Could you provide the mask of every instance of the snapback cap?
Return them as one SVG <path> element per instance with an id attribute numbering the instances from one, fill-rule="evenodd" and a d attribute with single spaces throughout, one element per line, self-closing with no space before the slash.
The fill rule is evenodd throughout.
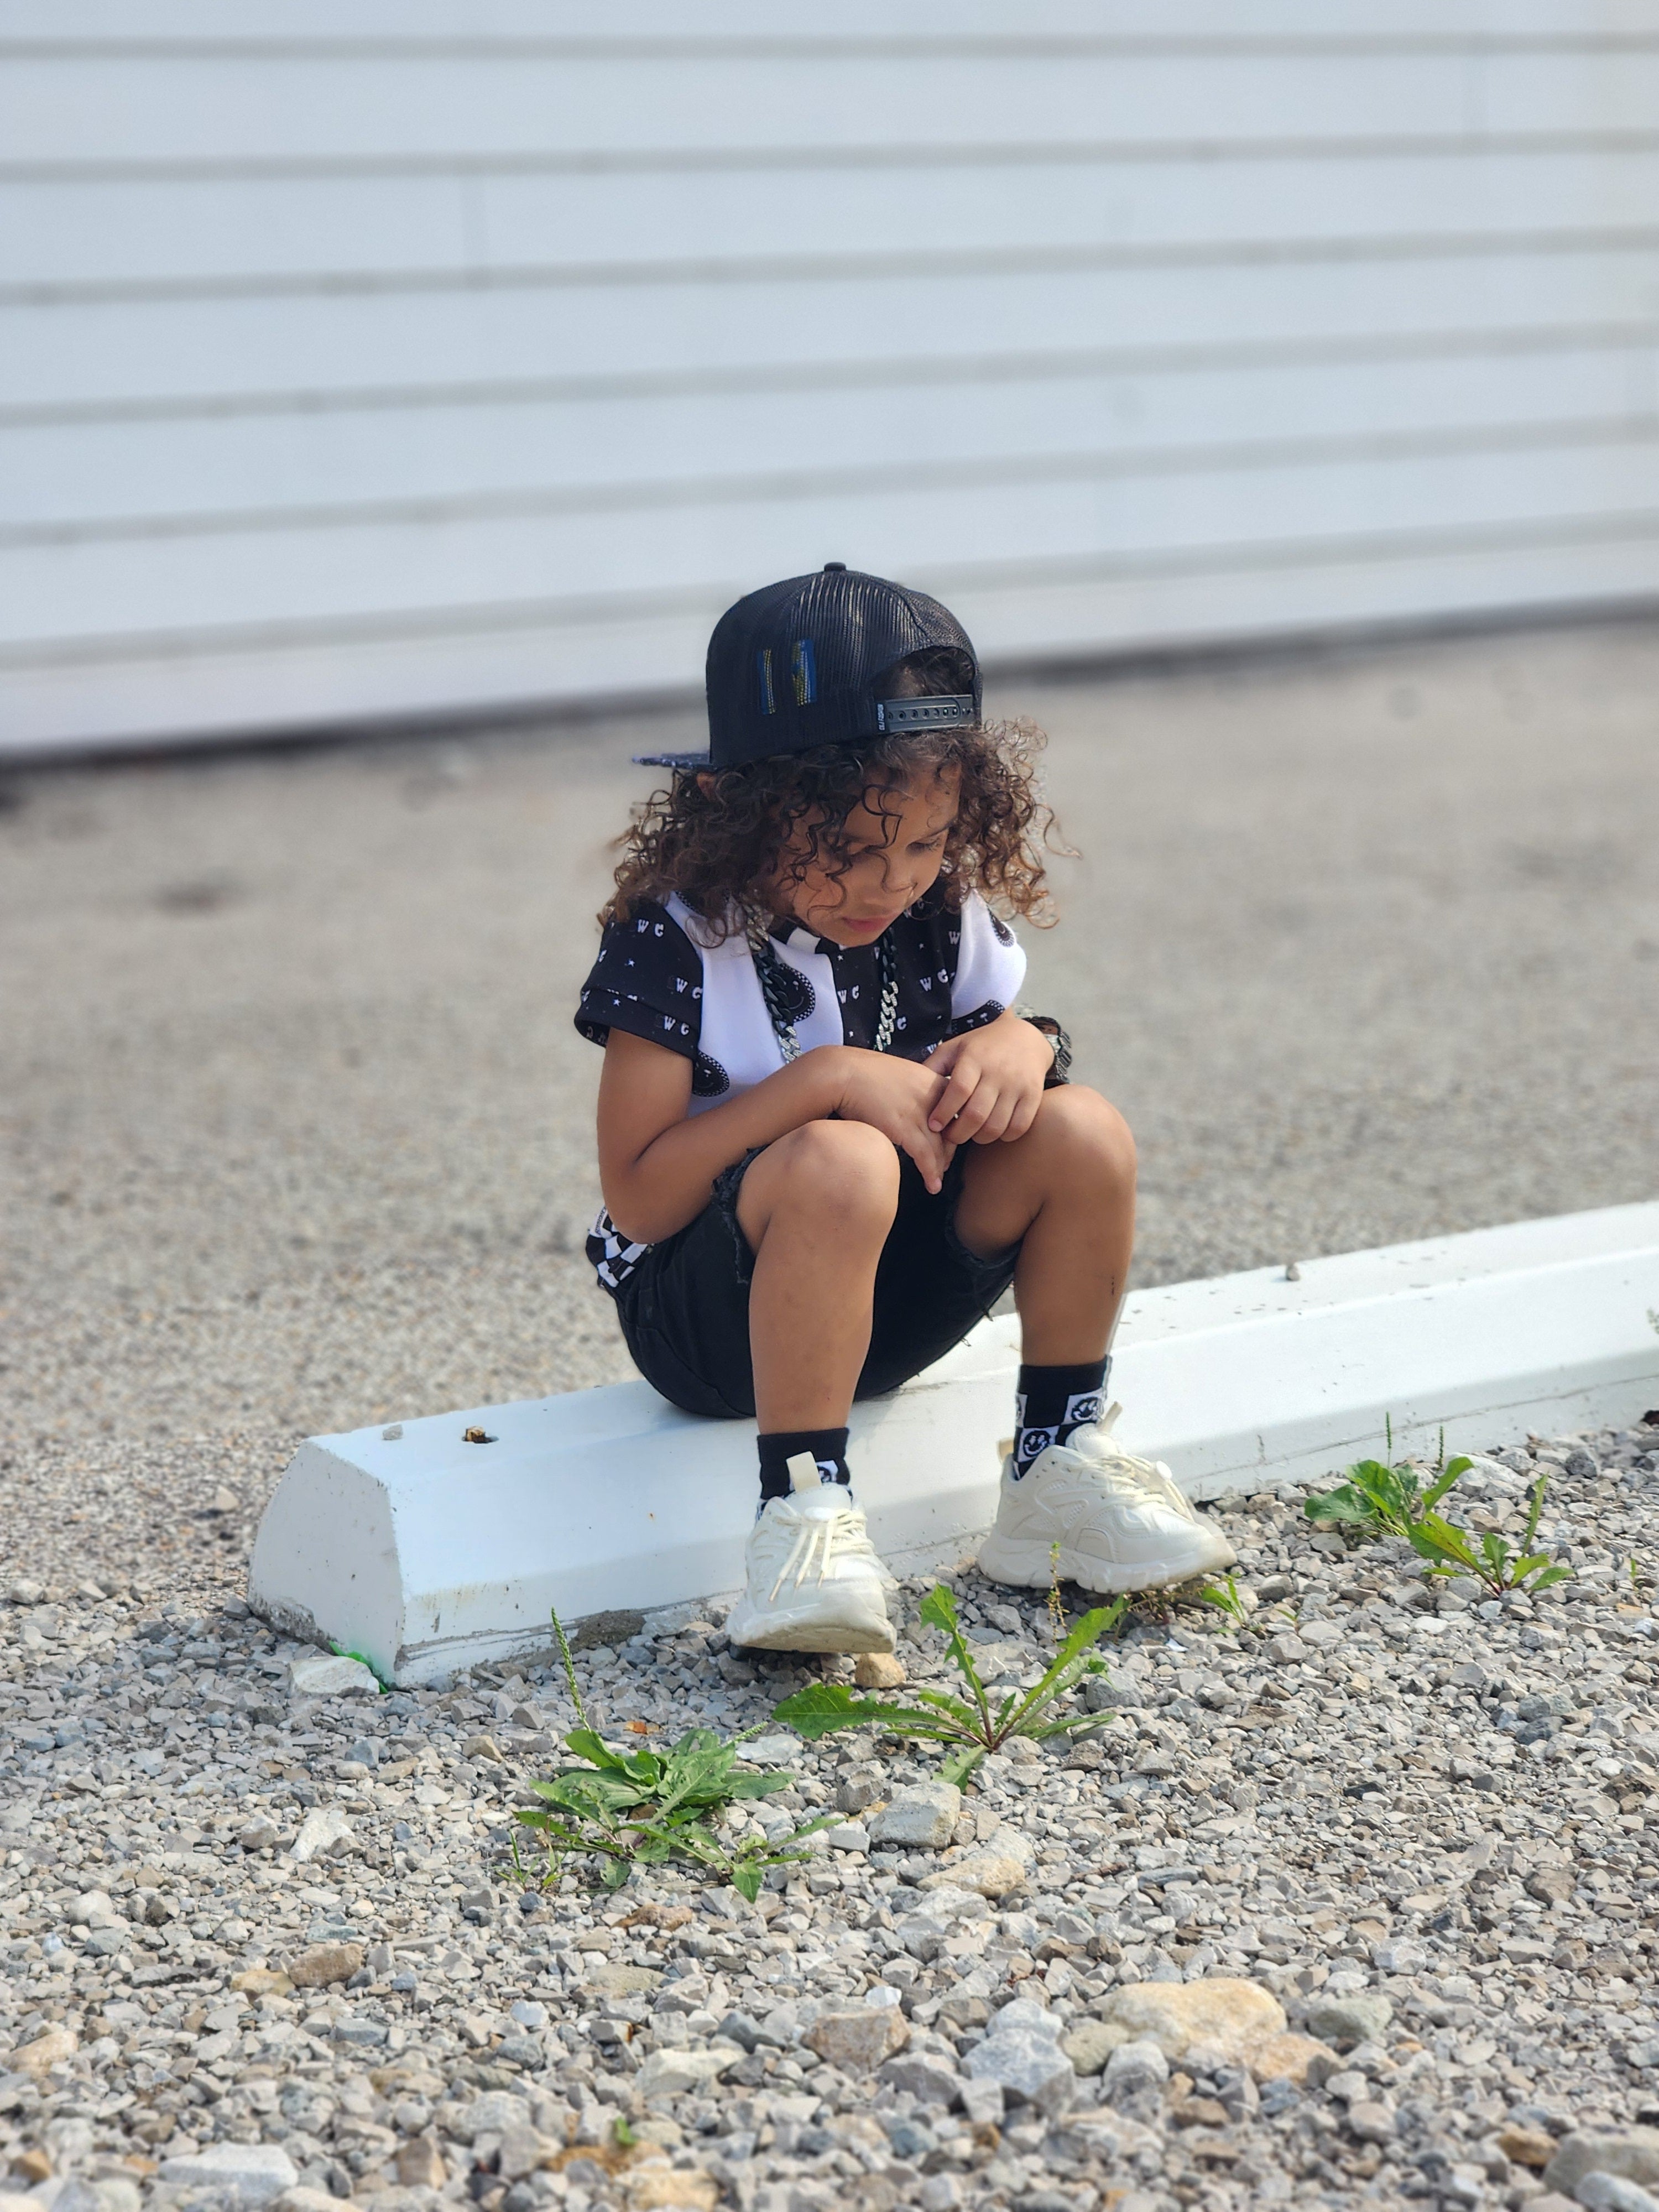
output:
<path id="1" fill-rule="evenodd" d="M 926 593 L 831 562 L 823 570 L 765 586 L 739 600 L 720 617 L 709 641 L 706 678 L 710 743 L 707 751 L 637 756 L 637 763 L 682 769 L 737 768 L 766 757 L 902 732 L 973 726 L 980 720 L 982 683 L 971 642 L 950 611 Z M 955 695 L 897 698 L 885 697 L 884 682 L 898 662 L 915 653 L 939 647 L 964 653 L 973 670 L 971 691 Z"/>

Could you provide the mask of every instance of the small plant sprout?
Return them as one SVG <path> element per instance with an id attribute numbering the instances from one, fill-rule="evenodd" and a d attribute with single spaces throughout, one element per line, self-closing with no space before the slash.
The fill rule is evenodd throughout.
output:
<path id="1" fill-rule="evenodd" d="M 1206 1583 L 1197 1592 L 1198 1602 L 1220 1612 L 1234 1627 L 1243 1626 L 1249 1620 L 1249 1613 L 1235 1577 L 1231 1572 L 1219 1583 Z"/>
<path id="2" fill-rule="evenodd" d="M 1543 1511 L 1547 1477 L 1540 1472 L 1534 1483 L 1520 1552 L 1513 1553 L 1504 1538 L 1494 1530 L 1484 1531 L 1476 1545 L 1468 1532 L 1425 1509 L 1407 1531 L 1414 1549 L 1429 1562 L 1430 1576 L 1469 1575 L 1482 1582 L 1495 1596 L 1517 1589 L 1531 1596 L 1571 1577 L 1572 1569 L 1552 1563 L 1547 1553 L 1533 1551 Z"/>
<path id="3" fill-rule="evenodd" d="M 1060 1559 L 1062 1547 L 1057 1538 L 1050 1548 L 1050 1580 L 1047 1601 L 1047 1612 L 1055 1644 L 1062 1644 L 1068 1631 L 1068 1625 L 1060 1588 Z"/>
<path id="4" fill-rule="evenodd" d="M 813 1684 L 778 1705 L 773 1716 L 811 1741 L 841 1729 L 873 1725 L 896 1735 L 943 1743 L 949 1747 L 940 1769 L 941 1778 L 961 1784 L 982 1758 L 1017 1735 L 1039 1741 L 1065 1735 L 1078 1728 L 1101 1726 L 1099 1717 L 1088 1712 L 1056 1717 L 1053 1708 L 1086 1676 L 1107 1671 L 1092 1648 L 1118 1621 L 1126 1608 L 1123 1599 L 1086 1613 L 1070 1629 L 1038 1683 L 1028 1692 L 1012 1692 L 994 1705 L 958 1623 L 955 1595 L 942 1584 L 931 1590 L 918 1609 L 922 1620 L 942 1632 L 967 1693 L 964 1699 L 917 1686 L 915 1706 L 896 1706 L 877 1698 L 857 1696 L 843 1684 Z"/>
<path id="5" fill-rule="evenodd" d="M 551 1887 L 571 1859 L 591 1856 L 599 1862 L 601 1884 L 608 1890 L 620 1889 L 635 1867 L 678 1860 L 694 1865 L 754 1901 L 770 1867 L 799 1862 L 808 1855 L 796 1846 L 840 1816 L 823 1815 L 774 1838 L 745 1840 L 732 1850 L 713 1827 L 739 1801 L 762 1798 L 789 1785 L 790 1775 L 780 1771 L 745 1774 L 735 1771 L 741 1747 L 758 1729 L 723 1742 L 709 1729 L 692 1729 L 663 1753 L 641 1747 L 624 1754 L 611 1749 L 589 1723 L 568 1640 L 555 1612 L 552 1625 L 580 1726 L 566 1733 L 563 1741 L 581 1762 L 530 1786 L 544 1807 L 515 1808 L 515 1820 L 532 1832 L 549 1862 L 540 1873 L 525 1866 L 515 1836 L 512 1862 L 515 1877 L 526 1885 Z"/>

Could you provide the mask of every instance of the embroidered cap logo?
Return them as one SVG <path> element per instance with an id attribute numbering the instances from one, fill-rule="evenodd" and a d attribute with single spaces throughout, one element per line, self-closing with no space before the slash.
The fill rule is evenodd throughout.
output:
<path id="1" fill-rule="evenodd" d="M 817 696 L 817 681 L 813 643 L 809 638 L 795 641 L 793 654 L 793 671 L 794 699 L 798 707 L 813 704 Z"/>

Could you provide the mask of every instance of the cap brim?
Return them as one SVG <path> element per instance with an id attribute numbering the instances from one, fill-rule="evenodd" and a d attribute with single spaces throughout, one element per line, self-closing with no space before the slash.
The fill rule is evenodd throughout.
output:
<path id="1" fill-rule="evenodd" d="M 659 766 L 678 769 L 690 769 L 709 767 L 710 753 L 705 750 L 696 752 L 667 753 L 632 757 L 634 764 Z"/>

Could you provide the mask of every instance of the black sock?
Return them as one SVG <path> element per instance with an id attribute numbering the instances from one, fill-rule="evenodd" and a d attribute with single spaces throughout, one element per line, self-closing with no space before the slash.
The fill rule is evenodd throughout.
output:
<path id="1" fill-rule="evenodd" d="M 1053 1444 L 1065 1444 L 1078 1428 L 1099 1420 L 1104 1409 L 1104 1386 L 1110 1359 L 1070 1365 L 1021 1365 L 1018 1374 L 1013 1457 L 1015 1480 L 1021 1479 L 1043 1449 Z"/>
<path id="2" fill-rule="evenodd" d="M 817 1462 L 821 1480 L 851 1485 L 847 1456 L 849 1432 L 847 1427 L 806 1431 L 761 1433 L 757 1437 L 762 1503 L 788 1495 L 793 1488 L 787 1462 L 799 1454 L 806 1453 Z"/>

